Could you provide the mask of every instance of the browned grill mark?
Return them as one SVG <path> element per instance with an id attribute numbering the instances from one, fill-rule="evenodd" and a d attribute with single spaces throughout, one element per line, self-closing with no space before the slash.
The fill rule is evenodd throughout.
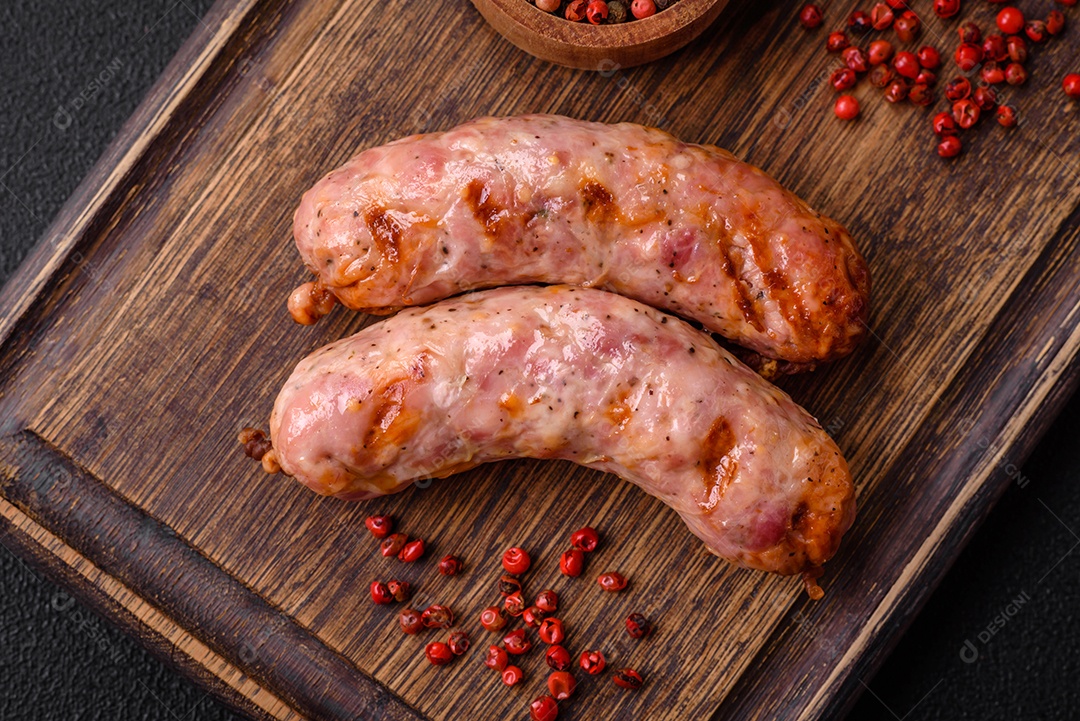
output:
<path id="1" fill-rule="evenodd" d="M 778 305 L 781 313 L 793 329 L 794 342 L 799 345 L 803 339 L 814 336 L 812 320 L 807 312 L 797 289 L 792 289 L 785 273 L 776 263 L 763 225 L 753 212 L 748 210 L 747 215 L 748 231 L 746 235 L 755 263 L 762 271 L 768 294 Z"/>
<path id="2" fill-rule="evenodd" d="M 718 239 L 717 245 L 722 257 L 721 269 L 731 280 L 738 296 L 736 302 L 746 322 L 758 332 L 765 332 L 765 327 L 757 311 L 754 297 L 748 293 L 748 290 L 738 275 L 730 256 L 724 239 Z"/>
<path id="3" fill-rule="evenodd" d="M 472 211 L 475 218 L 483 225 L 488 236 L 494 238 L 498 237 L 503 227 L 506 217 L 505 209 L 492 200 L 490 188 L 482 180 L 474 179 L 465 187 L 464 199 Z"/>
<path id="4" fill-rule="evenodd" d="M 633 416 L 633 411 L 626 401 L 628 393 L 624 391 L 617 399 L 610 403 L 604 415 L 615 427 L 617 431 L 622 431 Z"/>
<path id="5" fill-rule="evenodd" d="M 707 512 L 713 510 L 722 498 L 727 488 L 734 478 L 739 464 L 731 455 L 736 446 L 736 438 L 730 425 L 724 417 L 719 417 L 713 423 L 703 445 L 702 470 L 705 493 L 704 500 L 698 503 Z"/>
<path id="6" fill-rule="evenodd" d="M 614 220 L 617 210 L 613 197 L 610 192 L 605 186 L 598 182 L 590 180 L 582 184 L 581 191 L 586 217 L 590 222 L 596 223 Z"/>
<path id="7" fill-rule="evenodd" d="M 402 228 L 394 218 L 383 208 L 371 208 L 365 214 L 365 221 L 380 253 L 385 260 L 396 263 L 399 259 L 399 250 L 402 234 Z"/>

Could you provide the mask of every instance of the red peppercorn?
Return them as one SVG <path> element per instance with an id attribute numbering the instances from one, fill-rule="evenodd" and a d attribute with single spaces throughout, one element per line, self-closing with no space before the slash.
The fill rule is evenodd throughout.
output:
<path id="1" fill-rule="evenodd" d="M 586 17 L 589 23 L 595 25 L 603 24 L 608 17 L 608 8 L 607 3 L 603 0 L 589 0 L 586 11 Z"/>
<path id="2" fill-rule="evenodd" d="M 422 539 L 417 539 L 405 544 L 405 545 L 397 555 L 400 561 L 409 563 L 414 562 L 422 557 L 425 551 L 425 545 Z"/>
<path id="3" fill-rule="evenodd" d="M 389 557 L 398 555 L 405 546 L 408 541 L 408 535 L 401 533 L 393 533 L 383 540 L 380 547 L 382 556 Z"/>
<path id="4" fill-rule="evenodd" d="M 634 690 L 639 689 L 643 684 L 643 680 L 640 674 L 635 670 L 628 668 L 617 670 L 613 678 L 615 684 L 623 688 Z"/>
<path id="5" fill-rule="evenodd" d="M 656 6 L 654 0 L 633 0 L 631 7 L 631 14 L 637 19 L 643 19 L 650 17 L 656 13 Z"/>
<path id="6" fill-rule="evenodd" d="M 920 70 L 920 65 L 917 57 L 914 53 L 907 51 L 898 52 L 893 61 L 893 66 L 897 73 L 902 76 L 913 80 L 917 77 Z"/>
<path id="7" fill-rule="evenodd" d="M 1008 105 L 1000 105 L 997 109 L 996 113 L 998 122 L 1002 127 L 1009 128 L 1015 127 L 1017 124 L 1017 118 L 1015 108 Z"/>
<path id="8" fill-rule="evenodd" d="M 961 6 L 960 0 L 934 0 L 933 9 L 936 15 L 945 19 L 953 17 L 959 13 Z"/>
<path id="9" fill-rule="evenodd" d="M 457 631 L 450 634 L 447 644 L 452 653 L 456 656 L 464 655 L 468 650 L 470 646 L 470 641 L 466 632 L 462 631 Z"/>
<path id="10" fill-rule="evenodd" d="M 1022 64 L 1014 62 L 1008 65 L 1005 69 L 1005 80 L 1010 85 L 1021 85 L 1025 83 L 1027 79 L 1027 72 Z"/>
<path id="11" fill-rule="evenodd" d="M 527 552 L 520 548 L 516 547 L 510 547 L 504 554 L 502 560 L 502 564 L 504 568 L 509 574 L 520 575 L 528 571 L 531 564 L 531 560 Z"/>
<path id="12" fill-rule="evenodd" d="M 945 90 L 945 95 L 948 100 L 955 101 L 969 97 L 971 93 L 971 83 L 967 78 L 961 77 L 957 77 L 947 83 Z"/>
<path id="13" fill-rule="evenodd" d="M 1027 22 L 1024 28 L 1024 32 L 1027 38 L 1033 42 L 1038 43 L 1045 42 L 1049 35 L 1044 21 L 1040 20 L 1032 20 Z"/>
<path id="14" fill-rule="evenodd" d="M 480 618 L 481 624 L 486 630 L 494 632 L 500 630 L 505 627 L 507 621 L 502 609 L 494 606 L 483 609 L 481 613 Z"/>
<path id="15" fill-rule="evenodd" d="M 597 581 L 603 590 L 610 592 L 618 592 L 624 590 L 627 585 L 627 580 L 619 572 L 608 572 L 598 576 Z"/>
<path id="16" fill-rule="evenodd" d="M 408 582 L 395 580 L 391 580 L 387 585 L 389 591 L 395 601 L 400 602 L 407 602 L 411 596 L 411 586 Z"/>
<path id="17" fill-rule="evenodd" d="M 462 560 L 452 555 L 448 555 L 439 561 L 438 569 L 440 574 L 446 576 L 454 576 L 460 574 L 464 567 Z"/>
<path id="18" fill-rule="evenodd" d="M 851 88 L 856 84 L 857 80 L 856 72 L 847 67 L 843 67 L 835 70 L 830 77 L 830 82 L 836 92 L 842 92 Z"/>
<path id="19" fill-rule="evenodd" d="M 572 22 L 579 22 L 584 20 L 587 7 L 587 0 L 572 0 L 567 6 L 564 15 L 566 19 Z"/>
<path id="20" fill-rule="evenodd" d="M 895 79 L 887 88 L 885 94 L 885 99 L 891 103 L 897 103 L 906 99 L 910 90 L 910 86 L 902 79 Z"/>
<path id="21" fill-rule="evenodd" d="M 536 606 L 530 606 L 523 611 L 522 616 L 522 620 L 525 626 L 532 628 L 539 628 L 545 617 L 547 615 Z"/>
<path id="22" fill-rule="evenodd" d="M 1053 36 L 1059 35 L 1065 29 L 1065 16 L 1059 10 L 1051 10 L 1048 15 L 1045 21 L 1046 32 Z"/>
<path id="23" fill-rule="evenodd" d="M 972 99 L 965 99 L 956 102 L 953 106 L 953 115 L 959 127 L 963 129 L 968 129 L 974 126 L 978 121 L 980 117 L 980 109 Z"/>
<path id="24" fill-rule="evenodd" d="M 850 45 L 847 35 L 841 31 L 834 31 L 829 34 L 827 38 L 826 45 L 828 52 L 833 53 L 838 53 Z"/>
<path id="25" fill-rule="evenodd" d="M 1008 56 L 1008 50 L 1005 37 L 999 34 L 993 34 L 986 37 L 983 42 L 984 59 L 996 62 L 1003 62 Z"/>
<path id="26" fill-rule="evenodd" d="M 856 73 L 863 73 L 867 71 L 869 67 L 868 61 L 864 52 L 858 47 L 853 46 L 847 48 L 842 52 L 841 56 L 846 66 Z M 592 548 L 580 548 L 587 553 L 595 549 L 596 545 L 594 542 Z M 582 529 L 591 531 L 593 529 Z M 578 546 L 574 543 L 575 547 Z"/>
<path id="27" fill-rule="evenodd" d="M 547 650 L 545 654 L 545 660 L 548 666 L 554 670 L 559 671 L 564 671 L 570 668 L 571 664 L 571 658 L 566 648 L 560 645 L 552 645 Z"/>
<path id="28" fill-rule="evenodd" d="M 893 52 L 893 48 L 892 44 L 884 40 L 876 40 L 870 43 L 868 51 L 868 60 L 871 65 L 878 65 L 887 62 L 892 56 Z"/>
<path id="29" fill-rule="evenodd" d="M 403 632 L 410 635 L 413 635 L 422 631 L 423 625 L 421 614 L 413 608 L 408 608 L 401 611 L 398 618 L 399 624 Z"/>
<path id="30" fill-rule="evenodd" d="M 958 67 L 965 72 L 972 70 L 983 60 L 983 51 L 981 46 L 971 43 L 963 43 L 957 49 L 954 55 L 954 60 Z"/>
<path id="31" fill-rule="evenodd" d="M 889 66 L 885 64 L 874 66 L 869 75 L 870 83 L 876 87 L 881 88 L 887 87 L 891 83 L 895 76 L 895 74 Z"/>
<path id="32" fill-rule="evenodd" d="M 535 604 L 539 609 L 545 613 L 555 613 L 558 609 L 558 598 L 555 592 L 551 590 L 544 590 L 536 598 Z"/>
<path id="33" fill-rule="evenodd" d="M 556 701 L 550 696 L 541 696 L 531 702 L 529 708 L 531 721 L 555 721 L 558 716 L 558 709 Z"/>
<path id="34" fill-rule="evenodd" d="M 524 599 L 520 592 L 516 592 L 511 594 L 504 599 L 503 609 L 505 614 L 514 617 L 518 617 L 522 615 L 525 609 Z"/>
<path id="35" fill-rule="evenodd" d="M 578 549 L 572 549 L 563 553 L 560 559 L 560 570 L 562 574 L 571 577 L 579 577 L 583 571 L 584 565 L 584 553 Z"/>
<path id="36" fill-rule="evenodd" d="M 921 29 L 921 22 L 919 18 L 913 11 L 908 10 L 903 12 L 899 18 L 897 18 L 893 26 L 894 30 L 902 41 L 908 43 L 913 42 L 918 35 Z"/>
<path id="37" fill-rule="evenodd" d="M 522 585 L 519 579 L 513 577 L 508 575 L 503 575 L 498 582 L 498 587 L 501 594 L 505 597 L 514 593 L 518 593 L 522 591 Z"/>
<path id="38" fill-rule="evenodd" d="M 1020 32 L 1024 29 L 1025 23 L 1025 19 L 1023 13 L 1016 7 L 1010 6 L 999 11 L 996 19 L 996 23 L 999 29 L 1007 35 L 1015 34 Z"/>
<path id="39" fill-rule="evenodd" d="M 997 103 L 997 96 L 995 92 L 992 88 L 979 86 L 972 95 L 973 102 L 984 112 L 989 111 L 996 107 Z"/>
<path id="40" fill-rule="evenodd" d="M 606 665 L 606 661 L 601 651 L 587 651 L 582 652 L 579 661 L 580 668 L 590 675 L 598 675 L 603 671 Z"/>
<path id="41" fill-rule="evenodd" d="M 953 158 L 960 154 L 962 147 L 961 139 L 955 135 L 951 135 L 942 138 L 938 145 L 937 150 L 940 157 L 945 158 Z"/>
<path id="42" fill-rule="evenodd" d="M 932 71 L 923 69 L 916 79 L 915 83 L 924 85 L 931 87 L 935 85 L 937 81 L 937 76 Z"/>
<path id="43" fill-rule="evenodd" d="M 1006 42 L 1008 57 L 1012 61 L 1021 63 L 1026 62 L 1028 55 L 1027 44 L 1025 38 L 1018 35 L 1007 37 Z"/>
<path id="44" fill-rule="evenodd" d="M 390 603 L 394 600 L 391 592 L 387 584 L 379 581 L 373 581 L 370 585 L 370 594 L 374 603 L 382 605 Z"/>
<path id="45" fill-rule="evenodd" d="M 854 96 L 848 95 L 841 95 L 837 100 L 834 107 L 834 111 L 837 117 L 847 121 L 854 120 L 859 114 L 860 109 L 858 101 Z"/>
<path id="46" fill-rule="evenodd" d="M 981 42 L 981 30 L 977 25 L 971 22 L 967 22 L 959 26 L 957 30 L 961 43 L 972 44 L 977 44 Z"/>
<path id="47" fill-rule="evenodd" d="M 569 698 L 573 693 L 576 688 L 576 680 L 573 675 L 566 671 L 555 671 L 549 675 L 547 683 L 548 689 L 552 696 L 559 701 Z"/>
<path id="48" fill-rule="evenodd" d="M 937 49 L 931 46 L 923 46 L 917 53 L 919 63 L 924 69 L 933 70 L 940 66 L 940 55 Z"/>
<path id="49" fill-rule="evenodd" d="M 644 615 L 637 613 L 632 613 L 625 619 L 625 626 L 628 634 L 635 639 L 641 639 L 650 635 L 653 631 L 653 626 Z"/>
<path id="50" fill-rule="evenodd" d="M 887 3 L 877 3 L 872 8 L 870 12 L 871 23 L 873 28 L 880 31 L 885 30 L 892 26 L 895 18 L 893 10 Z"/>
<path id="51" fill-rule="evenodd" d="M 1062 85 L 1064 93 L 1071 98 L 1080 98 L 1080 74 L 1074 73 L 1070 73 L 1064 77 Z"/>
<path id="52" fill-rule="evenodd" d="M 393 526 L 393 520 L 391 516 L 387 515 L 380 515 L 376 516 L 369 516 L 365 521 L 365 525 L 373 537 L 377 539 L 382 539 L 391 533 Z"/>
<path id="53" fill-rule="evenodd" d="M 940 112 L 933 118 L 932 125 L 934 132 L 940 136 L 956 135 L 958 132 L 958 127 L 952 114 L 947 112 Z"/>
<path id="54" fill-rule="evenodd" d="M 849 16 L 847 23 L 848 28 L 854 30 L 861 35 L 864 34 L 872 28 L 870 16 L 865 12 L 860 10 L 854 10 Z"/>
<path id="55" fill-rule="evenodd" d="M 823 21 L 823 12 L 817 5 L 811 4 L 805 4 L 799 14 L 799 20 L 803 27 L 810 30 L 820 27 Z"/>
<path id="56" fill-rule="evenodd" d="M 504 670 L 507 666 L 509 662 L 508 656 L 505 650 L 500 647 L 492 644 L 489 648 L 484 660 L 484 664 L 490 668 L 500 671 Z"/>
<path id="57" fill-rule="evenodd" d="M 523 676 L 521 669 L 516 666 L 510 665 L 504 668 L 502 672 L 502 680 L 505 685 L 510 686 L 514 686 L 522 680 Z"/>
<path id="58" fill-rule="evenodd" d="M 1006 78 L 1004 69 L 995 61 L 987 61 L 982 66 L 980 70 L 980 76 L 983 82 L 989 85 L 998 84 L 1004 82 Z"/>
<path id="59" fill-rule="evenodd" d="M 538 633 L 541 639 L 545 644 L 552 645 L 560 644 L 565 638 L 565 634 L 563 622 L 559 619 L 553 617 L 544 619 L 540 624 Z"/>
<path id="60" fill-rule="evenodd" d="M 430 663 L 437 666 L 441 666 L 449 664 L 453 659 L 454 655 L 447 644 L 442 642 L 431 642 L 425 648 L 425 655 Z"/>
<path id="61" fill-rule="evenodd" d="M 448 607 L 436 604 L 429 607 L 422 612 L 421 616 L 423 625 L 427 628 L 441 628 L 448 629 L 453 625 L 454 617 L 452 610 Z"/>
<path id="62" fill-rule="evenodd" d="M 532 647 L 532 643 L 527 637 L 525 629 L 520 628 L 511 631 L 504 636 L 503 641 L 504 647 L 509 654 L 516 655 L 520 655 L 529 651 Z"/>

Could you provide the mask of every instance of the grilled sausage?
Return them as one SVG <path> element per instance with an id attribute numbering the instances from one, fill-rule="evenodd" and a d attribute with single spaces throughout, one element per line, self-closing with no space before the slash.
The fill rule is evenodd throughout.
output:
<path id="1" fill-rule="evenodd" d="M 711 551 L 742 566 L 785 574 L 813 573 L 833 554 L 855 514 L 853 484 L 840 450 L 812 417 L 782 392 L 742 365 L 708 335 L 675 318 L 616 294 L 570 286 L 504 288 L 470 294 L 422 309 L 410 309 L 316 351 L 299 364 L 277 398 L 270 421 L 272 448 L 262 460 L 268 471 L 279 468 L 321 494 L 356 500 L 397 492 L 417 478 L 443 477 L 492 461 L 510 458 L 564 459 L 621 476 L 672 507 Z M 240 440 L 252 448 L 263 440 L 249 434 Z"/>
<path id="2" fill-rule="evenodd" d="M 294 235 L 302 260 L 318 279 L 295 290 L 288 306 L 299 323 L 313 323 L 338 300 L 349 308 L 377 313 L 428 303 L 472 289 L 526 283 L 568 283 L 613 291 L 693 320 L 768 359 L 803 365 L 835 359 L 850 352 L 864 335 L 869 303 L 869 270 L 844 228 L 814 211 L 764 173 L 718 148 L 684 143 L 661 131 L 632 124 L 602 125 L 553 115 L 478 119 L 446 132 L 411 137 L 365 151 L 324 178 L 305 194 L 294 218 Z"/>

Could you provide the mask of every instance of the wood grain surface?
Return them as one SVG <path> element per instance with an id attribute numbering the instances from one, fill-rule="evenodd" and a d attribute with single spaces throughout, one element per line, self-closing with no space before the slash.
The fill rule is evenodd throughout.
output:
<path id="1" fill-rule="evenodd" d="M 863 119 L 847 125 L 832 118 L 822 33 L 806 35 L 788 3 L 733 2 L 715 25 L 685 49 L 656 64 L 600 74 L 553 67 L 510 46 L 463 0 L 438 10 L 421 3 L 336 0 L 219 2 L 0 298 L 0 532 L 31 559 L 246 713 L 264 718 L 519 719 L 545 679 L 542 652 L 525 657 L 526 683 L 509 690 L 479 661 L 490 637 L 478 627 L 478 610 L 496 600 L 497 557 L 508 544 L 527 546 L 536 561 L 527 589 L 555 588 L 564 599 L 570 651 L 601 646 L 613 666 L 636 665 L 649 680 L 637 694 L 622 692 L 606 676 L 584 679 L 560 719 L 833 718 L 845 709 L 1005 486 L 1076 381 L 1080 336 L 1080 234 L 1077 111 L 1056 86 L 1063 69 L 1080 65 L 1072 35 L 1036 52 L 1030 86 L 1010 92 L 1027 120 L 1012 133 L 988 124 L 972 134 L 965 156 L 946 164 L 934 156 L 926 109 L 890 106 L 865 85 Z M 848 360 L 782 384 L 828 428 L 846 453 L 859 485 L 860 515 L 823 579 L 826 599 L 810 603 L 794 580 L 734 569 L 707 555 L 669 509 L 616 479 L 564 463 L 508 462 L 360 505 L 320 498 L 282 477 L 268 477 L 238 451 L 237 430 L 265 424 L 278 387 L 304 354 L 373 320 L 338 309 L 317 328 L 299 328 L 287 317 L 285 295 L 307 276 L 290 241 L 291 213 L 305 188 L 359 150 L 410 133 L 446 128 L 478 115 L 551 111 L 599 121 L 634 121 L 662 127 L 687 140 L 716 143 L 761 167 L 851 230 L 870 261 L 875 286 L 871 341 Z M 402 636 L 392 610 L 371 607 L 366 584 L 395 575 L 415 583 L 418 605 L 448 603 L 474 638 L 474 652 L 445 669 L 426 664 L 422 639 Z M 406 531 L 427 539 L 433 559 L 451 551 L 467 559 L 467 574 L 445 579 L 428 563 L 405 567 L 378 555 L 361 522 L 372 511 L 393 513 Z M 577 582 L 559 577 L 556 562 L 572 530 L 588 522 L 602 529 L 606 542 Z M 631 609 L 653 616 L 660 631 L 648 642 L 633 643 L 620 629 Z M 611 568 L 631 576 L 631 592 L 607 597 L 590 579 Z M 927 38 L 950 33 L 953 25 L 928 18 Z M 855 4 L 841 3 L 829 15 L 842 18 Z M 993 7 L 972 10 L 985 26 Z"/>

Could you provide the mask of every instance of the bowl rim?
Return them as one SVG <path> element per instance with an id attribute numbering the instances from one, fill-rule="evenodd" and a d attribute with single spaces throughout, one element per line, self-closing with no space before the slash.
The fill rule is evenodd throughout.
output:
<path id="1" fill-rule="evenodd" d="M 616 49 L 625 47 L 629 44 L 638 45 L 658 41 L 691 25 L 718 3 L 725 0 L 678 0 L 668 7 L 647 18 L 615 24 L 593 25 L 586 22 L 573 22 L 541 10 L 530 0 L 484 0 L 485 4 L 492 6 L 526 31 L 534 33 L 556 42 L 567 43 L 601 49 L 606 48 Z"/>

